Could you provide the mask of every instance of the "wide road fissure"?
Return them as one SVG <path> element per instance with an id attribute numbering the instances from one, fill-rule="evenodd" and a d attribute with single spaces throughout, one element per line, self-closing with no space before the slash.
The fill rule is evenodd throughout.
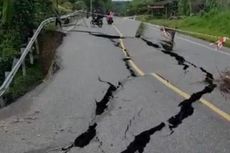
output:
<path id="1" fill-rule="evenodd" d="M 125 152 L 130 153 L 141 152 L 150 153 L 186 152 L 190 153 L 199 152 L 205 153 L 228 152 L 230 144 L 229 122 L 224 119 L 197 101 L 203 96 L 209 99 L 213 100 L 212 96 L 217 96 L 218 88 L 214 88 L 214 82 L 203 82 L 209 73 L 216 77 L 216 73 L 213 69 L 214 65 L 208 66 L 209 60 L 200 62 L 200 58 L 198 52 L 191 53 L 194 49 L 186 50 L 187 45 L 177 41 L 175 53 L 189 61 L 204 68 L 203 71 L 190 65 L 186 72 L 174 57 L 164 53 L 148 45 L 143 40 L 134 38 L 139 25 L 137 21 L 118 19 L 114 20 L 117 28 L 105 24 L 102 28 L 92 27 L 86 19 L 87 26 L 77 26 L 68 32 L 63 44 L 59 48 L 57 53 L 61 62 L 61 70 L 45 85 L 40 86 L 20 99 L 12 105 L 0 111 L 0 152 L 7 153 L 35 153 L 54 152 L 58 153 L 67 152 L 73 153 L 77 152 L 81 153 L 118 153 Z M 189 93 L 192 97 L 179 95 L 150 74 L 160 74 L 175 85 Z M 159 39 L 160 31 L 148 29 L 144 33 L 145 39 L 154 43 Z M 224 101 L 220 94 L 217 106 L 228 113 L 229 101 Z M 143 76 L 138 76 L 135 72 L 137 66 L 141 68 L 138 73 Z M 184 48 L 183 53 L 176 48 Z M 126 58 L 127 54 L 132 58 Z M 219 55 L 217 59 L 223 59 Z M 218 64 L 219 68 L 224 68 Z"/>

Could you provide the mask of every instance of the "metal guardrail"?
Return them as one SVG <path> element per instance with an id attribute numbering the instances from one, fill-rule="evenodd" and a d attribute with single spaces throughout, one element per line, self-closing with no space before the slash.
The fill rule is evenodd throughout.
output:
<path id="1" fill-rule="evenodd" d="M 22 53 L 19 59 L 15 65 L 7 76 L 0 88 L 0 98 L 6 91 L 9 87 L 12 82 L 12 81 L 25 59 L 28 54 L 32 48 L 32 47 L 41 31 L 45 26 L 53 22 L 55 22 L 56 18 L 57 17 L 51 17 L 41 22 L 39 26 L 35 32 L 33 36 L 27 45 L 25 49 Z M 84 12 L 82 11 L 77 11 L 66 15 L 64 15 L 59 18 L 64 19 L 76 16 Z"/>

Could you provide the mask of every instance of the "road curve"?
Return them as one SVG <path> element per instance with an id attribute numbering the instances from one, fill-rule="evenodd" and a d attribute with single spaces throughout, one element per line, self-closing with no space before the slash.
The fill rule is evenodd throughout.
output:
<path id="1" fill-rule="evenodd" d="M 0 153 L 62 153 L 66 152 L 73 153 L 136 153 L 166 153 L 170 152 L 185 153 L 227 153 L 230 149 L 230 139 L 229 122 L 218 114 L 198 101 L 202 97 L 210 101 L 219 109 L 229 114 L 230 110 L 229 102 L 220 93 L 214 82 L 210 81 L 203 82 L 209 76 L 218 77 L 218 70 L 224 70 L 229 64 L 228 56 L 202 47 L 206 42 L 180 35 L 176 39 L 175 55 L 169 54 L 151 46 L 147 41 L 158 44 L 160 37 L 158 28 L 150 26 L 146 28 L 142 39 L 134 37 L 140 22 L 130 20 L 118 19 L 114 20 L 116 28 L 104 24 L 103 28 L 91 27 L 88 20 L 82 24 L 68 31 L 63 43 L 58 49 L 57 54 L 62 67 L 52 79 L 45 82 L 10 106 L 0 110 Z M 160 81 L 153 74 L 158 74 L 162 79 L 170 81 L 173 85 L 186 92 L 190 96 L 184 97 L 174 91 Z M 135 72 L 134 64 L 138 66 L 143 73 L 142 77 Z M 178 63 L 178 56 L 185 58 L 187 63 Z M 189 40 L 203 45 L 190 44 Z M 189 65 L 185 70 L 185 64 Z"/>

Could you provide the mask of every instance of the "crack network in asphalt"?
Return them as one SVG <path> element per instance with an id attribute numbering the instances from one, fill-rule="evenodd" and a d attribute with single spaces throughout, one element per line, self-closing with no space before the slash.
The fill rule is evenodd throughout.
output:
<path id="1" fill-rule="evenodd" d="M 177 114 L 173 116 L 168 119 L 169 127 L 170 131 L 171 129 L 171 134 L 175 132 L 174 131 L 173 129 L 177 128 L 181 123 L 182 125 L 183 120 L 187 118 L 193 114 L 194 113 L 194 109 L 192 105 L 192 104 L 201 99 L 200 98 L 205 94 L 210 93 L 216 88 L 216 86 L 215 84 L 211 84 L 207 86 L 206 86 L 202 91 L 192 94 L 190 98 L 183 101 L 179 104 L 180 110 Z"/>
<path id="2" fill-rule="evenodd" d="M 161 50 L 161 52 L 163 52 L 165 54 L 170 55 L 170 56 L 175 58 L 177 60 L 178 64 L 178 65 L 182 65 L 183 66 L 183 70 L 187 70 L 189 67 L 189 65 L 193 66 L 195 68 L 199 68 L 202 72 L 206 74 L 206 77 L 204 81 L 208 83 L 209 84 L 213 84 L 213 80 L 214 80 L 213 74 L 212 74 L 206 70 L 202 67 L 200 67 L 196 65 L 191 62 L 187 61 L 184 57 L 176 53 L 171 51 Z M 158 48 L 163 49 L 160 46 L 160 45 L 154 43 L 146 39 L 142 38 L 141 39 L 145 42 L 146 42 L 147 45 L 155 48 Z"/>
<path id="3" fill-rule="evenodd" d="M 205 94 L 211 93 L 216 87 L 216 84 L 213 83 L 214 79 L 213 75 L 206 70 L 202 67 L 199 67 L 202 72 L 206 74 L 205 82 L 209 84 L 203 89 L 204 90 L 195 93 L 190 96 L 190 98 L 183 101 L 179 104 L 180 110 L 177 114 L 170 117 L 167 121 L 167 125 L 163 122 L 158 125 L 135 136 L 134 141 L 131 142 L 125 150 L 120 153 L 137 153 L 135 152 L 143 153 L 146 146 L 150 141 L 150 137 L 156 133 L 157 131 L 161 131 L 165 127 L 169 128 L 173 135 L 174 131 L 183 121 L 194 113 L 194 109 L 192 104 L 199 100 Z M 118 86 L 116 86 L 109 82 L 103 81 L 99 78 L 98 80 L 109 85 L 108 89 L 101 101 L 96 102 L 96 115 L 100 115 L 104 113 L 104 111 L 108 108 L 108 104 L 113 98 L 113 93 L 122 85 L 119 81 Z M 67 152 L 74 147 L 78 147 L 82 148 L 89 144 L 92 139 L 96 136 L 96 129 L 97 123 L 93 125 L 89 127 L 87 131 L 83 133 L 75 139 L 74 143 L 68 147 L 61 150 Z M 196 68 L 198 67 L 194 64 L 185 60 L 185 58 L 181 56 L 176 53 L 163 50 L 160 50 L 164 53 L 169 55 L 174 58 L 178 61 L 178 65 L 182 65 L 184 70 L 188 69 L 190 65 Z M 131 76 L 135 77 L 136 75 L 129 64 L 130 57 L 127 57 L 122 60 L 125 62 L 127 69 L 131 72 Z M 99 37 L 108 38 L 114 43 L 113 39 L 121 39 L 121 37 L 117 36 L 104 35 L 100 34 L 92 34 Z M 152 43 L 152 42 L 142 38 L 141 39 L 146 42 L 146 44 L 155 48 L 163 49 L 160 45 Z M 125 130 L 125 136 L 131 125 L 132 119 Z M 100 148 L 102 144 L 100 140 Z M 127 54 L 129 52 L 126 50 Z M 118 46 L 120 45 L 115 45 Z"/>
<path id="4" fill-rule="evenodd" d="M 213 83 L 214 79 L 213 75 L 203 68 L 199 67 L 202 72 L 206 74 L 205 82 L 209 83 L 208 84 L 203 90 L 195 93 L 190 96 L 190 98 L 183 101 L 178 105 L 180 107 L 180 111 L 175 115 L 171 117 L 167 120 L 168 125 L 166 126 L 170 129 L 171 133 L 170 135 L 174 133 L 174 129 L 178 127 L 183 121 L 194 113 L 194 109 L 192 105 L 194 103 L 201 99 L 203 95 L 210 93 L 215 89 L 217 85 Z M 166 124 L 163 121 L 162 123 L 155 127 L 149 130 L 143 132 L 135 137 L 134 141 L 130 143 L 126 150 L 121 153 L 134 153 L 139 150 L 139 153 L 143 153 L 144 149 L 149 142 L 150 140 L 150 136 L 154 134 L 156 131 L 160 131 L 164 128 Z M 185 60 L 184 57 L 172 52 L 168 52 L 164 50 L 162 50 L 162 52 L 169 55 L 173 57 L 177 60 L 179 65 L 183 65 L 184 67 L 183 69 L 185 70 L 189 68 L 189 65 L 191 65 L 196 68 L 198 67 L 194 64 Z M 147 40 L 142 38 L 142 40 L 146 42 L 146 44 L 155 48 L 162 48 L 157 44 L 155 44 L 150 41 Z M 129 128 L 129 124 L 128 127 L 126 128 Z M 187 63 L 189 64 L 185 64 L 186 63 Z"/>
<path id="5" fill-rule="evenodd" d="M 213 91 L 217 86 L 218 85 L 214 84 L 214 79 L 213 74 L 210 73 L 205 70 L 204 68 L 200 67 L 201 71 L 206 74 L 205 82 L 209 84 L 201 91 L 193 94 L 192 94 L 189 99 L 187 99 L 183 101 L 179 104 L 180 110 L 177 114 L 168 119 L 169 127 L 170 131 L 171 129 L 171 135 L 174 131 L 173 129 L 177 128 L 182 122 L 185 119 L 190 116 L 194 113 L 194 109 L 192 105 L 195 102 L 201 99 L 203 95 L 210 93 L 214 92 Z"/>
<path id="6" fill-rule="evenodd" d="M 192 94 L 189 99 L 187 99 L 181 102 L 178 106 L 181 108 L 179 112 L 175 115 L 171 117 L 167 120 L 168 125 L 167 126 L 170 130 L 171 131 L 170 135 L 174 133 L 174 129 L 178 127 L 183 121 L 194 113 L 194 109 L 192 105 L 192 104 L 196 102 L 205 94 L 211 93 L 216 87 L 216 84 L 212 83 L 214 82 L 209 82 L 210 84 L 205 87 L 202 91 Z M 120 153 L 134 153 L 137 151 L 139 151 L 139 153 L 143 153 L 144 149 L 149 142 L 150 140 L 150 136 L 151 136 L 157 131 L 161 131 L 166 125 L 163 121 L 162 123 L 155 127 L 149 130 L 143 132 L 135 137 L 134 141 L 130 143 L 126 150 Z M 128 128 L 130 128 L 129 126 L 128 124 Z"/>
<path id="7" fill-rule="evenodd" d="M 94 36 L 99 37 L 106 38 L 112 41 L 113 42 L 115 47 L 117 47 L 121 48 L 120 45 L 120 43 L 113 40 L 114 39 L 124 39 L 128 37 L 123 37 L 114 35 L 110 35 L 101 33 L 96 33 L 90 32 L 88 33 Z M 132 77 L 136 77 L 137 75 L 133 69 L 131 67 L 129 63 L 130 58 L 131 59 L 128 51 L 126 50 L 128 49 L 124 49 L 122 48 L 124 51 L 125 52 L 126 56 L 123 60 L 125 63 L 126 68 L 129 70 L 130 74 Z M 130 38 L 132 38 L 131 36 Z"/>
<path id="8" fill-rule="evenodd" d="M 67 147 L 61 149 L 66 153 L 69 152 L 72 148 L 76 147 L 83 148 L 88 145 L 89 145 L 91 141 L 96 135 L 96 131 L 97 123 L 92 124 L 94 125 L 90 125 L 87 131 L 81 134 L 75 139 L 74 143 Z M 110 86 L 109 87 L 105 95 L 100 102 L 96 102 L 96 116 L 102 115 L 107 108 L 108 108 L 108 104 L 111 99 L 113 99 L 113 93 L 117 91 L 116 90 L 122 86 L 122 83 L 120 82 L 118 82 L 118 86 L 116 86 L 109 82 L 101 80 L 99 76 L 98 80 L 101 82 L 106 83 Z M 102 143 L 103 142 L 99 141 L 100 143 L 99 147 L 101 147 Z M 97 139 L 98 140 L 99 140 L 98 136 Z"/>
<path id="9" fill-rule="evenodd" d="M 185 63 L 189 63 L 185 60 L 185 58 L 181 56 L 176 53 L 170 51 L 162 50 L 160 51 L 163 52 L 165 54 L 170 55 L 170 56 L 175 58 L 178 63 L 178 65 L 182 65 L 183 66 L 183 70 L 184 70 L 186 71 L 189 67 L 189 65 Z M 147 45 L 155 48 L 159 48 L 157 49 L 161 48 L 160 45 L 154 43 L 146 39 L 142 38 L 141 39 L 145 42 L 146 42 Z M 194 67 L 194 64 L 193 65 Z"/>

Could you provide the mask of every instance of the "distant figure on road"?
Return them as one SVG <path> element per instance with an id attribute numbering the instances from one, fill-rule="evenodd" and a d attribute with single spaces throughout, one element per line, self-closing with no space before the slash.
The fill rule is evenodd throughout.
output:
<path id="1" fill-rule="evenodd" d="M 113 23 L 113 12 L 111 11 L 109 11 L 106 16 L 107 23 L 110 25 Z"/>
<path id="2" fill-rule="evenodd" d="M 98 27 L 102 27 L 103 23 L 104 14 L 103 13 L 101 10 L 102 9 L 98 9 L 94 10 L 94 13 L 92 15 L 92 19 L 90 23 L 93 25 L 97 25 Z"/>
<path id="3" fill-rule="evenodd" d="M 62 24 L 60 16 L 57 14 L 56 15 L 55 25 L 60 27 L 61 29 L 62 25 Z"/>
<path id="4" fill-rule="evenodd" d="M 161 33 L 162 37 L 166 40 L 163 40 L 163 44 L 162 44 L 165 50 L 170 51 L 172 51 L 174 46 L 174 40 L 176 32 L 176 29 L 166 28 L 168 27 L 163 27 L 159 30 L 161 30 Z"/>
<path id="5" fill-rule="evenodd" d="M 87 10 L 86 17 L 88 20 L 90 13 L 93 13 L 88 11 L 90 10 Z"/>
<path id="6" fill-rule="evenodd" d="M 229 38 L 225 37 L 221 37 L 214 43 L 209 44 L 211 45 L 215 45 L 217 50 L 219 50 L 223 47 L 225 43 Z"/>

